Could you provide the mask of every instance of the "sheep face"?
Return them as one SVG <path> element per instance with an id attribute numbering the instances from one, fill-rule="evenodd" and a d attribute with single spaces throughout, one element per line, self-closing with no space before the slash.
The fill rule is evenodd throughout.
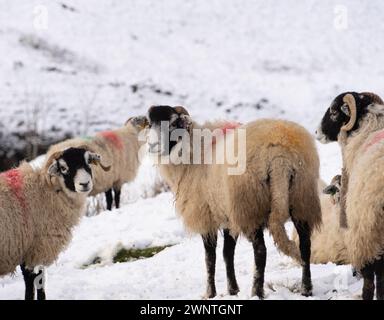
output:
<path id="1" fill-rule="evenodd" d="M 341 175 L 336 175 L 332 180 L 330 185 L 327 186 L 323 191 L 324 194 L 329 194 L 332 198 L 334 204 L 336 204 L 340 202 L 340 198 L 341 182 Z"/>
<path id="2" fill-rule="evenodd" d="M 351 121 L 351 112 L 350 107 L 346 101 L 345 97 L 348 95 L 352 95 L 356 106 L 356 118 L 352 127 L 353 128 L 348 129 L 348 133 L 358 130 L 360 121 L 368 111 L 368 106 L 373 103 L 378 102 L 377 98 L 380 99 L 380 98 L 370 93 L 345 92 L 337 96 L 333 101 L 323 117 L 319 126 L 316 132 L 316 139 L 322 143 L 327 143 L 337 141 L 339 134 L 343 127 Z"/>
<path id="3" fill-rule="evenodd" d="M 88 193 L 93 189 L 91 164 L 100 160 L 100 156 L 84 149 L 78 148 L 69 148 L 64 150 L 60 156 L 54 159 L 48 170 L 49 175 L 58 177 L 62 188 L 66 188 L 69 192 Z"/>
<path id="4" fill-rule="evenodd" d="M 182 107 L 158 106 L 152 106 L 148 112 L 148 126 L 149 128 L 147 136 L 147 140 L 148 150 L 150 154 L 164 156 L 168 156 L 179 142 L 182 135 L 189 132 L 191 124 L 191 120 L 187 111 Z"/>

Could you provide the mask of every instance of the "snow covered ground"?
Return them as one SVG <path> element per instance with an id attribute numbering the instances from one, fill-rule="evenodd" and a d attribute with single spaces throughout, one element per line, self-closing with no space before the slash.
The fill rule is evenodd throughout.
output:
<path id="1" fill-rule="evenodd" d="M 0 66 L 0 144 L 11 146 L 22 143 L 16 134 L 35 129 L 46 136 L 85 135 L 123 124 L 128 117 L 144 113 L 151 104 L 185 105 L 196 120 L 221 118 L 245 121 L 262 117 L 277 117 L 298 121 L 313 133 L 326 107 L 335 95 L 345 90 L 370 91 L 383 95 L 384 72 L 383 55 L 384 46 L 383 1 L 375 1 L 260 1 L 200 0 L 168 1 L 144 0 L 119 1 L 41 0 L 0 0 L 0 51 L 2 55 Z M 199 237 L 187 234 L 174 210 L 172 195 L 166 192 L 150 197 L 152 184 L 156 177 L 153 168 L 147 163 L 134 183 L 123 188 L 123 208 L 83 219 L 75 230 L 73 241 L 55 264 L 48 268 L 48 299 L 200 299 L 205 289 L 205 272 L 203 247 Z M 358 299 L 363 282 L 352 277 L 350 266 L 312 265 L 314 297 L 304 298 L 298 292 L 302 270 L 290 260 L 276 251 L 271 238 L 267 235 L 266 299 Z M 224 264 L 219 254 L 217 265 L 217 299 L 250 298 L 253 263 L 251 245 L 244 239 L 240 239 L 236 253 L 236 270 L 241 291 L 237 297 L 227 297 Z M 125 263 L 112 263 L 112 257 L 119 248 L 139 247 L 172 245 L 151 258 Z M 321 177 L 327 181 L 340 171 L 340 155 L 337 145 L 318 145 L 321 161 Z M 19 299 L 23 297 L 23 283 L 20 272 L 0 279 L 0 299 Z M 96 256 L 102 260 L 100 264 L 86 267 Z M 222 251 L 222 240 L 217 251 Z"/>

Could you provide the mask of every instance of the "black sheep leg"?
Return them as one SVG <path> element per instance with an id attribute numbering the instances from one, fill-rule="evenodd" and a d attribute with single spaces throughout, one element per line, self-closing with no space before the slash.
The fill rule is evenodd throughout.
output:
<path id="1" fill-rule="evenodd" d="M 112 209 L 113 197 L 112 193 L 112 189 L 110 189 L 105 192 L 106 197 L 107 209 L 108 210 L 110 211 Z"/>
<path id="2" fill-rule="evenodd" d="M 30 270 L 26 268 L 25 264 L 21 264 L 20 266 L 22 271 L 23 276 L 25 285 L 25 300 L 34 300 L 35 296 L 35 290 L 34 283 L 35 277 L 36 275 Z"/>
<path id="3" fill-rule="evenodd" d="M 231 295 L 235 295 L 239 292 L 239 288 L 236 279 L 235 271 L 234 266 L 234 255 L 237 238 L 238 237 L 234 238 L 230 235 L 230 233 L 228 229 L 224 229 L 224 241 L 223 254 L 226 267 L 227 281 L 228 293 Z"/>
<path id="4" fill-rule="evenodd" d="M 266 257 L 267 253 L 265 244 L 264 239 L 263 228 L 259 228 L 255 233 L 253 237 L 252 242 L 254 253 L 254 258 L 256 267 L 253 280 L 252 296 L 257 295 L 260 299 L 264 299 L 264 277 L 266 262 Z"/>
<path id="5" fill-rule="evenodd" d="M 44 272 L 45 271 L 41 269 L 36 275 L 35 273 L 35 279 L 38 279 L 39 281 L 37 284 L 37 300 L 46 300 L 45 285 Z M 36 280 L 35 283 L 36 285 Z"/>
<path id="6" fill-rule="evenodd" d="M 115 207 L 118 209 L 120 206 L 120 201 L 121 189 L 119 188 L 115 188 L 113 189 L 114 193 Z"/>
<path id="7" fill-rule="evenodd" d="M 373 300 L 375 288 L 374 279 L 375 274 L 374 276 L 375 271 L 374 264 L 368 264 L 363 268 L 361 269 L 361 273 L 363 277 L 364 281 L 363 288 L 362 296 L 363 300 Z"/>
<path id="8" fill-rule="evenodd" d="M 376 296 L 377 300 L 384 300 L 384 256 L 381 256 L 381 258 L 375 262 L 376 285 Z"/>
<path id="9" fill-rule="evenodd" d="M 212 298 L 216 296 L 215 277 L 216 254 L 217 238 L 217 234 L 211 234 L 209 235 L 202 235 L 203 242 L 205 250 L 205 257 L 207 273 L 207 283 L 206 298 Z"/>
<path id="10" fill-rule="evenodd" d="M 37 300 L 44 300 L 46 299 L 45 288 L 45 281 L 43 272 L 44 272 L 41 268 L 38 273 L 36 273 L 32 270 L 26 268 L 25 264 L 21 264 L 23 265 L 20 265 L 22 272 L 25 284 L 25 300 L 34 300 L 35 298 L 35 288 L 37 291 Z M 37 284 L 36 280 L 38 280 Z"/>
<path id="11" fill-rule="evenodd" d="M 309 227 L 308 223 L 299 221 L 293 218 L 292 219 L 298 234 L 299 238 L 300 246 L 299 244 L 300 250 L 301 258 L 303 262 L 302 277 L 302 295 L 307 296 L 312 296 L 312 286 L 310 265 L 311 247 L 311 231 Z"/>

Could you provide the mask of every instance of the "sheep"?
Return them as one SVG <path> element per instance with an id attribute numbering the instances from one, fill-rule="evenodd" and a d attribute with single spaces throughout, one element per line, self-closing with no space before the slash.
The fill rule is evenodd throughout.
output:
<path id="1" fill-rule="evenodd" d="M 191 119 L 184 107 L 154 106 L 148 110 L 148 122 L 147 143 L 149 153 L 157 163 L 160 174 L 174 193 L 177 212 L 181 215 L 188 230 L 201 235 L 205 249 L 207 276 L 207 286 L 206 297 L 211 298 L 216 295 L 215 280 L 215 270 L 217 235 L 218 230 L 224 229 L 224 257 L 227 273 L 227 285 L 229 294 L 236 294 L 239 290 L 236 280 L 233 259 L 237 236 L 241 233 L 252 242 L 256 267 L 253 281 L 252 296 L 257 295 L 260 299 L 264 299 L 264 273 L 266 261 L 266 250 L 263 231 L 265 227 L 269 229 L 279 249 L 284 253 L 303 263 L 302 294 L 308 296 L 312 294 L 312 287 L 310 269 L 310 232 L 321 223 L 321 211 L 317 189 L 317 183 L 319 172 L 319 160 L 314 140 L 304 128 L 292 122 L 280 120 L 261 119 L 244 125 L 219 122 L 208 122 L 201 126 Z M 191 163 L 187 162 L 211 146 L 200 146 L 203 139 L 200 134 L 205 130 L 220 132 L 214 138 L 213 158 L 226 143 L 237 139 L 240 145 L 233 147 L 234 152 L 238 148 L 238 158 L 244 160 L 245 173 L 228 175 L 231 165 L 227 158 L 223 164 L 218 163 L 208 164 L 204 161 Z M 291 217 L 298 231 L 300 239 L 300 250 L 288 237 L 283 224 Z M 181 163 L 177 161 L 179 156 L 184 157 L 185 162 Z M 178 133 L 183 137 L 177 138 Z"/>
<path id="2" fill-rule="evenodd" d="M 114 130 L 99 132 L 93 137 L 69 139 L 54 145 L 50 148 L 47 154 L 53 153 L 67 147 L 88 146 L 94 150 L 102 156 L 105 162 L 111 165 L 113 169 L 107 173 L 101 168 L 95 168 L 94 177 L 94 188 L 89 195 L 94 196 L 105 191 L 107 206 L 107 210 L 112 210 L 113 197 L 116 209 L 120 207 L 120 197 L 122 185 L 127 182 L 133 181 L 137 174 L 140 162 L 139 163 L 138 152 L 141 145 L 137 137 L 145 123 L 146 117 L 132 117 L 126 121 L 124 127 Z"/>
<path id="3" fill-rule="evenodd" d="M 69 148 L 50 155 L 41 169 L 34 169 L 30 164 L 23 162 L 19 167 L 0 174 L 0 277 L 13 272 L 19 264 L 23 273 L 25 285 L 25 299 L 34 299 L 35 293 L 35 287 L 37 287 L 37 298 L 41 300 L 45 299 L 45 290 L 43 286 L 38 286 L 36 280 L 42 280 L 43 272 L 39 266 L 48 266 L 56 260 L 59 254 L 67 245 L 71 238 L 71 230 L 78 222 L 85 208 L 86 198 L 93 186 L 91 164 L 101 165 L 101 156 L 87 148 Z"/>
<path id="4" fill-rule="evenodd" d="M 338 141 L 341 147 L 344 167 L 342 183 L 345 193 L 341 195 L 341 201 L 345 200 L 345 213 L 346 227 L 344 233 L 348 256 L 352 266 L 362 274 L 364 281 L 362 295 L 363 299 L 371 300 L 374 296 L 376 279 L 376 299 L 384 300 L 384 218 L 383 213 L 384 203 L 383 199 L 384 181 L 382 174 L 384 167 L 383 155 L 384 149 L 384 105 L 382 100 L 376 95 L 368 93 L 346 92 L 341 94 L 335 98 L 323 117 L 317 132 L 317 139 L 324 143 Z M 345 180 L 348 186 L 343 185 Z"/>
<path id="5" fill-rule="evenodd" d="M 346 248 L 344 241 L 343 230 L 339 225 L 340 201 L 341 175 L 336 175 L 332 180 L 330 185 L 326 186 L 324 182 L 320 179 L 318 184 L 322 215 L 322 225 L 319 229 L 314 231 L 311 237 L 311 263 L 318 264 L 324 264 L 330 262 L 337 264 L 349 264 Z M 292 234 L 292 238 L 298 245 L 299 241 L 297 231 L 293 230 Z"/>

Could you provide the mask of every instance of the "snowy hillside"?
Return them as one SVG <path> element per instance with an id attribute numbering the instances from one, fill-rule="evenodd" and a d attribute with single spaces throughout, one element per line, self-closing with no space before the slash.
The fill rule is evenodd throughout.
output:
<path id="1" fill-rule="evenodd" d="M 24 147 L 26 135 L 33 130 L 50 141 L 68 136 L 88 135 L 97 131 L 122 125 L 130 116 L 142 114 L 153 104 L 185 105 L 195 119 L 202 121 L 213 118 L 235 119 L 243 122 L 262 117 L 276 117 L 297 121 L 313 132 L 333 97 L 345 90 L 372 91 L 384 96 L 384 25 L 382 21 L 384 6 L 383 1 L 291 1 L 169 0 L 91 1 L 69 0 L 54 1 L 42 0 L 0 0 L 0 91 L 0 151 L 9 155 Z M 167 192 L 151 195 L 152 185 L 157 178 L 153 168 L 147 162 L 140 173 L 138 180 L 124 188 L 122 209 L 83 219 L 75 231 L 71 245 L 48 270 L 48 284 L 47 295 L 49 299 L 137 299 L 152 298 L 199 299 L 205 290 L 205 271 L 203 246 L 199 237 L 187 235 L 174 209 L 172 195 Z M 266 299 L 304 299 L 298 292 L 302 270 L 288 258 L 278 254 L 269 236 L 267 240 Z M 352 277 L 350 266 L 312 265 L 314 290 L 313 299 L 359 298 L 362 282 Z M 241 291 L 237 298 L 250 298 L 253 261 L 251 246 L 245 239 L 241 239 L 236 252 L 236 268 Z M 321 175 L 327 182 L 340 170 L 340 153 L 337 145 L 317 145 L 321 158 Z M 167 247 L 151 258 L 113 264 L 113 258 L 120 249 L 152 247 Z M 21 272 L 0 279 L 0 299 L 23 299 L 23 284 Z M 217 286 L 219 298 L 233 298 L 226 295 L 224 264 L 218 253 Z"/>

